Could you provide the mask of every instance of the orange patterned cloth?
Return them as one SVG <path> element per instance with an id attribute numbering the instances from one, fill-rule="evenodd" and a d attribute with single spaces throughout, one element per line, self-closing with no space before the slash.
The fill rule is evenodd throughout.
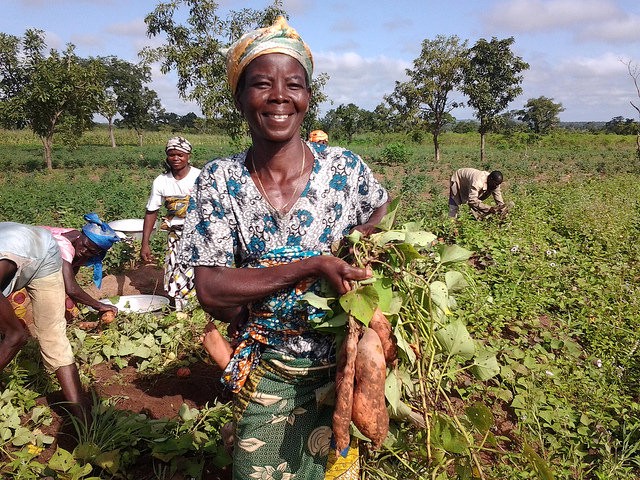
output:
<path id="1" fill-rule="evenodd" d="M 17 317 L 26 324 L 29 324 L 33 322 L 30 306 L 31 302 L 26 288 L 24 288 L 14 292 L 7 297 Z M 65 296 L 65 317 L 68 323 L 70 322 L 78 316 L 80 312 L 77 306 L 69 296 Z"/>
<path id="2" fill-rule="evenodd" d="M 226 58 L 227 78 L 233 94 L 235 94 L 241 74 L 251 61 L 260 56 L 271 53 L 281 53 L 291 56 L 300 62 L 307 74 L 308 80 L 312 78 L 313 66 L 313 60 L 311 52 L 308 46 L 299 35 L 296 30 L 289 26 L 285 18 L 279 16 L 272 26 L 255 30 L 244 35 L 228 49 Z"/>

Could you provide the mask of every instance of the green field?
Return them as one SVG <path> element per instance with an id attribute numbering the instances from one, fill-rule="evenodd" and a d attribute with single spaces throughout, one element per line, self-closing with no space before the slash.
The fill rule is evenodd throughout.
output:
<path id="1" fill-rule="evenodd" d="M 558 132 L 548 137 L 488 135 L 486 165 L 479 164 L 479 135 L 446 133 L 441 137 L 442 161 L 436 165 L 428 138 L 418 144 L 405 137 L 368 134 L 344 145 L 364 157 L 394 196 L 401 200 L 398 223 L 418 222 L 448 245 L 454 244 L 474 252 L 471 261 L 458 267 L 469 286 L 456 295 L 452 316 L 463 321 L 474 340 L 497 355 L 501 374 L 481 383 L 460 370 L 435 369 L 443 397 L 429 407 L 428 418 L 436 409 L 445 412 L 453 430 L 439 429 L 440 438 L 428 437 L 401 423 L 391 445 L 366 457 L 366 478 L 601 479 L 640 479 L 640 181 L 640 165 L 635 150 L 635 137 Z M 83 213 L 94 210 L 107 220 L 142 216 L 152 179 L 162 171 L 163 146 L 170 133 L 147 133 L 141 147 L 132 133 L 117 131 L 118 148 L 110 148 L 105 130 L 86 133 L 75 151 L 58 145 L 54 150 L 54 171 L 44 170 L 39 141 L 25 132 L 2 132 L 0 148 L 0 221 L 80 227 Z M 475 222 L 465 209 L 455 223 L 447 218 L 448 177 L 460 166 L 503 171 L 504 177 L 503 196 L 516 204 L 506 218 Z M 221 137 L 186 135 L 194 146 L 193 164 L 201 167 L 208 159 L 244 148 Z M 466 407 L 480 402 L 488 408 L 487 430 L 481 433 Z M 6 454 L 12 430 L 0 420 L 0 455 Z M 18 380 L 5 372 L 0 377 L 0 385 L 19 385 Z M 118 262 L 111 261 L 110 268 L 118 269 Z"/>

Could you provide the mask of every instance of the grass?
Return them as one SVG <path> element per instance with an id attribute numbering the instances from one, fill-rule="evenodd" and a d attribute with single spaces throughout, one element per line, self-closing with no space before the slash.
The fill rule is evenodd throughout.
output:
<path id="1" fill-rule="evenodd" d="M 447 394 L 463 402 L 483 401 L 497 418 L 479 457 L 485 478 L 625 479 L 640 478 L 640 346 L 636 336 L 640 325 L 640 185 L 637 180 L 640 170 L 635 153 L 635 137 L 560 132 L 546 137 L 490 135 L 487 141 L 487 164 L 479 165 L 479 135 L 446 133 L 441 139 L 442 161 L 435 164 L 428 136 L 419 144 L 402 135 L 370 134 L 356 137 L 347 146 L 363 156 L 395 197 L 402 199 L 400 221 L 417 221 L 448 243 L 455 243 L 474 252 L 474 262 L 462 270 L 470 287 L 459 293 L 453 313 L 482 345 L 497 353 L 502 372 L 489 382 L 451 382 Z M 93 209 L 107 219 L 140 217 L 152 180 L 162 169 L 164 143 L 171 132 L 146 133 L 140 148 L 133 133 L 118 131 L 118 149 L 109 148 L 104 130 L 87 133 L 76 151 L 56 146 L 53 172 L 42 171 L 39 141 L 25 132 L 4 132 L 0 153 L 0 220 L 79 227 L 84 213 Z M 454 169 L 468 166 L 501 170 L 505 176 L 504 197 L 516 205 L 504 220 L 475 221 L 464 211 L 455 223 L 447 218 L 447 182 Z M 367 454 L 367 478 L 411 478 L 411 453 L 398 449 Z M 221 136 L 185 135 L 195 146 L 194 163 L 201 166 L 207 159 L 240 149 Z M 386 145 L 403 142 L 405 154 L 390 162 L 382 156 Z M 466 476 L 438 466 L 442 478 L 478 478 L 477 468 Z M 436 465 L 420 464 L 420 471 L 435 471 Z M 461 410 L 460 422 L 468 421 Z M 115 342 L 108 334 L 103 339 Z"/>

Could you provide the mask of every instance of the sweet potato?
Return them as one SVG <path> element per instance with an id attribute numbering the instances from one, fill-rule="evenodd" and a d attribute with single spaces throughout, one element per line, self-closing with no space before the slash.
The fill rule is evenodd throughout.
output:
<path id="1" fill-rule="evenodd" d="M 353 401 L 355 370 L 355 366 L 360 328 L 358 323 L 353 318 L 349 317 L 347 336 L 343 342 L 339 355 L 336 375 L 335 390 L 336 394 L 335 401 L 335 408 L 333 414 L 333 432 L 337 450 L 340 452 L 346 448 L 350 442 L 350 438 L 349 427 L 351 422 Z"/>
<path id="2" fill-rule="evenodd" d="M 392 332 L 392 326 L 386 317 L 379 308 L 376 308 L 373 316 L 368 326 L 375 331 L 380 339 L 383 353 L 385 358 L 386 364 L 390 364 L 397 359 L 397 343 L 395 337 Z"/>
<path id="3" fill-rule="evenodd" d="M 110 310 L 108 310 L 103 312 L 100 316 L 100 321 L 105 324 L 107 324 L 112 323 L 115 319 L 116 316 L 114 311 Z"/>
<path id="4" fill-rule="evenodd" d="M 389 418 L 385 402 L 385 389 L 386 367 L 381 341 L 376 332 L 370 328 L 366 328 L 358 344 L 355 368 L 355 387 L 353 395 L 352 421 L 359 430 L 372 441 L 374 448 L 378 448 L 387 437 L 389 426 Z"/>

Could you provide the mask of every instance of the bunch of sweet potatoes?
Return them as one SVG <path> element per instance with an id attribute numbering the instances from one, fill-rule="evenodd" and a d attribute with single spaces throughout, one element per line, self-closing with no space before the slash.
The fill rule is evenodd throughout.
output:
<path id="1" fill-rule="evenodd" d="M 337 450 L 341 451 L 348 446 L 350 440 L 349 427 L 352 420 L 359 431 L 372 441 L 374 448 L 378 448 L 387 436 L 389 425 L 389 418 L 385 402 L 386 365 L 396 360 L 397 348 L 390 323 L 378 308 L 367 328 L 350 316 L 347 328 L 347 334 L 341 349 L 336 377 L 336 403 L 333 415 L 333 430 Z"/>

